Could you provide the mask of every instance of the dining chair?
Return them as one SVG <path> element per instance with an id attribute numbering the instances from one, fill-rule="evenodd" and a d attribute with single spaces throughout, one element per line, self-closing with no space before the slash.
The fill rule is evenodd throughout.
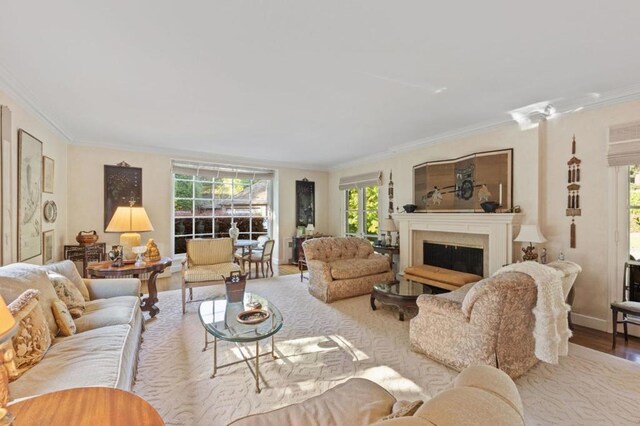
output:
<path id="1" fill-rule="evenodd" d="M 267 267 L 267 275 L 271 269 L 271 276 L 274 275 L 272 260 L 272 256 L 275 242 L 274 240 L 267 240 L 264 245 L 262 250 L 257 250 L 250 248 L 248 253 L 244 256 L 240 256 L 236 254 L 235 258 L 240 263 L 242 270 L 246 271 L 249 276 L 251 273 L 251 267 L 252 263 L 255 263 L 255 277 L 258 278 L 258 267 L 260 266 L 263 278 L 266 277 L 264 267 L 265 263 Z M 245 263 L 249 262 L 248 269 L 245 269 Z"/>

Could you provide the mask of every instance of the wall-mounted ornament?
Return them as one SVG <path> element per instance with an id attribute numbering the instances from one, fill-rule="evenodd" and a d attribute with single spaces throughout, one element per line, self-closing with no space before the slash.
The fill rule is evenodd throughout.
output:
<path id="1" fill-rule="evenodd" d="M 388 188 L 389 210 L 388 208 L 389 218 L 394 212 L 394 205 L 393 201 L 394 197 L 394 184 L 392 178 L 392 171 L 390 171 L 390 176 L 388 186 Z"/>
<path id="2" fill-rule="evenodd" d="M 57 206 L 55 202 L 51 200 L 49 200 L 44 203 L 43 212 L 43 216 L 46 222 L 49 223 L 53 223 L 56 221 L 57 217 Z"/>
<path id="3" fill-rule="evenodd" d="M 296 227 L 303 226 L 305 227 L 310 224 L 315 224 L 315 183 L 305 178 L 301 180 L 296 180 Z"/>
<path id="4" fill-rule="evenodd" d="M 133 207 L 142 207 L 142 168 L 132 167 L 124 161 L 114 166 L 108 165 L 104 165 L 104 226 L 105 232 L 118 206 L 130 206 L 133 200 Z"/>
<path id="5" fill-rule="evenodd" d="M 575 216 L 581 216 L 580 199 L 580 187 L 581 173 L 580 168 L 581 164 L 581 160 L 575 156 L 576 152 L 576 140 L 574 134 L 572 142 L 572 158 L 567 162 L 568 168 L 568 183 L 567 188 L 568 192 L 567 203 L 566 216 L 571 217 L 570 234 L 570 248 L 576 248 L 576 231 Z"/>

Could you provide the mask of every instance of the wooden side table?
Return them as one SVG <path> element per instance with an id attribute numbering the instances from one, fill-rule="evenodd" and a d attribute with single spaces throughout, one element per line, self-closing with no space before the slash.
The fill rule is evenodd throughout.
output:
<path id="1" fill-rule="evenodd" d="M 121 425 L 158 426 L 164 425 L 162 418 L 150 404 L 140 397 L 122 390 L 103 387 L 86 387 L 69 389 L 46 394 L 11 404 L 7 408 L 15 418 L 13 425 L 17 426 L 36 425 L 65 426 L 69 425 L 104 426 Z"/>
<path id="2" fill-rule="evenodd" d="M 394 273 L 398 273 L 394 269 L 395 262 L 394 261 L 394 254 L 399 256 L 400 252 L 399 246 L 383 246 L 373 245 L 373 250 L 378 253 L 389 256 L 389 260 L 391 268 Z"/>
<path id="3" fill-rule="evenodd" d="M 126 264 L 120 267 L 113 266 L 111 261 L 102 262 L 89 264 L 87 270 L 91 278 L 119 278 L 132 276 L 138 279 L 141 274 L 150 273 L 147 283 L 150 295 L 142 300 L 141 309 L 148 312 L 152 318 L 161 310 L 154 304 L 158 301 L 156 283 L 157 275 L 161 273 L 172 264 L 172 259 L 168 257 L 162 257 L 159 261 L 153 262 L 147 262 L 139 267 L 134 264 Z"/>
<path id="4" fill-rule="evenodd" d="M 64 260 L 71 260 L 75 262 L 82 262 L 82 277 L 87 279 L 87 267 L 90 262 L 101 262 L 106 260 L 106 243 L 94 243 L 96 244 L 76 245 L 64 245 Z"/>

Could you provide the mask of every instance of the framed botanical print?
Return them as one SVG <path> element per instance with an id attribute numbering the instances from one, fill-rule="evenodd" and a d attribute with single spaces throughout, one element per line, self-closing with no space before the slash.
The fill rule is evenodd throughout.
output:
<path id="1" fill-rule="evenodd" d="M 43 264 L 48 264 L 53 262 L 54 256 L 54 246 L 55 242 L 54 237 L 54 230 L 44 231 L 42 241 Z"/>
<path id="2" fill-rule="evenodd" d="M 41 205 L 42 183 L 42 142 L 20 128 L 18 135 L 18 261 L 25 261 L 41 254 Z"/>
<path id="3" fill-rule="evenodd" d="M 42 191 L 46 193 L 54 193 L 54 161 L 51 157 L 43 156 L 43 187 Z"/>

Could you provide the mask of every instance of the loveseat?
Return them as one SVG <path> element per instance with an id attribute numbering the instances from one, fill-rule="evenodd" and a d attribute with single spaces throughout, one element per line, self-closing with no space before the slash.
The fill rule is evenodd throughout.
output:
<path id="1" fill-rule="evenodd" d="M 327 303 L 337 300 L 361 295 L 370 294 L 374 284 L 393 281 L 394 277 L 389 260 L 385 256 L 375 253 L 371 244 L 368 240 L 357 238 L 331 237 L 308 239 L 302 245 L 309 273 L 309 281 L 308 290 L 315 297 Z"/>
<path id="2" fill-rule="evenodd" d="M 460 373 L 454 381 L 451 388 L 436 395 L 417 408 L 413 415 L 410 411 L 401 417 L 399 410 L 393 410 L 398 406 L 396 399 L 382 387 L 367 379 L 353 378 L 317 396 L 300 403 L 291 405 L 265 413 L 256 414 L 235 420 L 230 424 L 234 426 L 301 425 L 365 425 L 374 424 L 382 426 L 401 425 L 461 426 L 470 425 L 479 426 L 500 425 L 509 426 L 524 425 L 524 418 L 522 402 L 515 384 L 506 374 L 492 367 L 484 366 L 472 366 Z"/>
<path id="3" fill-rule="evenodd" d="M 45 266 L 38 266 L 27 264 L 13 264 L 0 268 L 0 293 L 6 302 L 10 303 L 27 289 L 35 289 L 40 291 L 39 302 L 43 310 L 50 309 L 56 294 L 46 272 L 56 272 L 66 277 L 78 287 L 85 298 L 85 311 L 80 318 L 75 319 L 76 334 L 66 337 L 60 337 L 55 322 L 48 327 L 54 337 L 51 346 L 41 360 L 9 385 L 10 395 L 14 400 L 69 388 L 97 386 L 131 390 L 134 382 L 143 325 L 139 298 L 141 282 L 137 279 L 82 279 L 71 260 Z"/>

